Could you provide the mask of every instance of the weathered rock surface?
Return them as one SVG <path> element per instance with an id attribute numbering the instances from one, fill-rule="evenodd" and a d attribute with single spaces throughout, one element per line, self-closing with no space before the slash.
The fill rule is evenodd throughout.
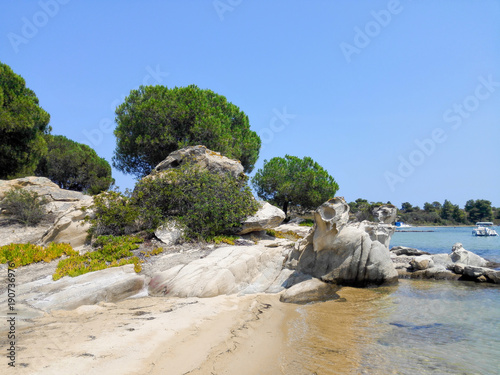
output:
<path id="1" fill-rule="evenodd" d="M 46 244 L 50 242 L 68 242 L 74 247 L 81 247 L 85 242 L 89 224 L 82 222 L 87 213 L 81 209 L 91 205 L 93 201 L 92 197 L 79 192 L 61 189 L 55 183 L 44 177 L 27 177 L 12 180 L 0 180 L 0 204 L 7 192 L 13 189 L 22 189 L 37 193 L 47 201 L 44 207 L 46 216 L 40 225 L 33 227 L 27 227 L 17 224 L 7 223 L 8 216 L 3 214 L 0 217 L 5 222 L 0 227 L 0 246 L 12 243 L 33 243 Z"/>
<path id="2" fill-rule="evenodd" d="M 430 255 L 430 253 L 413 248 L 402 246 L 398 246 L 390 248 L 391 254 L 394 254 L 398 256 L 402 255 L 413 256 L 426 255 Z"/>
<path id="3" fill-rule="evenodd" d="M 397 214 L 397 209 L 395 206 L 391 205 L 381 205 L 383 206 L 375 207 L 372 211 L 372 213 L 375 219 L 375 221 L 386 224 L 393 224 L 395 221 Z"/>
<path id="4" fill-rule="evenodd" d="M 242 294 L 265 292 L 271 287 L 276 290 L 275 282 L 281 275 L 286 252 L 280 247 L 266 247 L 264 243 L 251 246 L 230 246 L 218 248 L 204 258 L 193 261 L 185 265 L 181 264 L 162 272 L 156 273 L 152 278 L 149 284 L 149 294 L 155 296 L 200 297 L 211 297 L 224 294 L 244 293 Z"/>
<path id="5" fill-rule="evenodd" d="M 280 297 L 280 302 L 291 303 L 304 304 L 312 302 L 320 302 L 339 298 L 339 296 L 336 292 L 341 288 L 336 285 L 327 283 L 315 278 L 311 278 L 311 279 L 301 282 L 291 287 L 283 292 Z"/>
<path id="6" fill-rule="evenodd" d="M 145 286 L 145 276 L 135 274 L 134 265 L 127 265 L 120 267 L 116 267 L 89 273 L 76 277 L 64 277 L 54 282 L 51 276 L 24 284 L 17 285 L 16 292 L 17 298 L 16 303 L 25 307 L 29 310 L 33 309 L 45 311 L 60 310 L 71 310 L 83 305 L 92 305 L 102 301 L 109 302 L 115 302 L 139 293 Z M 7 293 L 3 293 L 0 297 L 1 306 L 7 306 Z"/>
<path id="7" fill-rule="evenodd" d="M 299 242 L 296 250 L 289 261 L 289 266 L 297 259 L 297 271 L 308 274 L 326 281 L 344 285 L 363 286 L 396 282 L 398 275 L 391 260 L 388 248 L 376 239 L 378 235 L 374 224 L 362 223 L 347 224 L 349 216 L 349 205 L 341 198 L 334 198 L 321 205 L 315 212 L 315 226 L 313 231 L 303 240 Z"/>
<path id="8" fill-rule="evenodd" d="M 396 227 L 392 225 L 388 224 L 383 224 L 366 221 L 364 221 L 357 223 L 355 222 L 350 224 L 350 226 L 358 228 L 365 231 L 370 237 L 371 241 L 377 241 L 384 245 L 388 249 L 392 235 L 394 234 Z"/>
<path id="9" fill-rule="evenodd" d="M 483 282 L 500 283 L 500 272 L 491 268 L 497 265 L 490 262 L 474 253 L 464 249 L 461 243 L 457 243 L 453 245 L 451 254 L 435 254 L 431 255 L 427 254 L 414 256 L 408 255 L 395 255 L 398 254 L 416 254 L 423 253 L 418 250 L 410 248 L 395 248 L 391 249 L 391 257 L 400 277 L 416 278 L 457 280 L 455 279 L 472 280 Z"/>
<path id="10" fill-rule="evenodd" d="M 242 224 L 242 228 L 238 234 L 240 235 L 252 232 L 275 228 L 281 224 L 286 217 L 284 212 L 280 209 L 266 202 L 259 201 L 260 208 L 258 210 L 253 216 L 247 218 Z"/>
<path id="11" fill-rule="evenodd" d="M 483 267 L 487 265 L 488 261 L 481 257 L 463 248 L 463 245 L 460 243 L 455 243 L 452 248 L 452 252 L 450 255 L 451 260 L 455 263 L 461 263 L 467 265 L 479 267 Z"/>
<path id="12" fill-rule="evenodd" d="M 155 231 L 155 236 L 162 242 L 168 246 L 172 246 L 179 242 L 184 234 L 184 230 L 179 224 L 174 221 L 171 221 L 159 227 Z"/>
<path id="13" fill-rule="evenodd" d="M 221 155 L 220 153 L 209 150 L 204 146 L 199 145 L 197 146 L 189 146 L 173 152 L 169 154 L 165 160 L 161 162 L 155 167 L 154 171 L 159 172 L 178 167 L 188 163 L 196 164 L 203 168 L 216 173 L 229 173 L 237 178 L 243 175 L 244 169 L 240 161 L 231 159 Z"/>
<path id="14" fill-rule="evenodd" d="M 434 261 L 433 261 L 431 256 L 429 255 L 419 255 L 421 256 L 414 257 L 410 262 L 410 266 L 415 270 L 423 270 L 428 269 L 434 267 Z"/>

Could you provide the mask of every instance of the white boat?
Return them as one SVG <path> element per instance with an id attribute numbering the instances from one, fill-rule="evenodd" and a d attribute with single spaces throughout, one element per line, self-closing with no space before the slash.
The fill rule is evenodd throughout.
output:
<path id="1" fill-rule="evenodd" d="M 478 222 L 476 223 L 476 227 L 477 228 L 473 229 L 472 234 L 475 236 L 498 236 L 498 234 L 493 228 L 492 230 L 493 224 L 492 222 Z"/>
<path id="2" fill-rule="evenodd" d="M 413 226 L 406 224 L 407 223 L 397 221 L 396 223 L 395 221 L 395 225 L 397 229 L 404 228 L 410 228 Z"/>

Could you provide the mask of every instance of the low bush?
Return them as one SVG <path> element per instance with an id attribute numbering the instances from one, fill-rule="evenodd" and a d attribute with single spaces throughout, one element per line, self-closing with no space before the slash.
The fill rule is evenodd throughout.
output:
<path id="1" fill-rule="evenodd" d="M 38 193 L 29 191 L 22 189 L 13 189 L 8 192 L 1 203 L 1 208 L 6 210 L 9 217 L 18 222 L 28 226 L 35 226 L 41 222 L 45 213 L 43 206 L 47 201 L 44 197 L 40 197 Z"/>
<path id="2" fill-rule="evenodd" d="M 93 205 L 90 207 L 94 214 L 85 218 L 91 225 L 88 233 L 92 236 L 110 235 L 115 236 L 127 235 L 136 232 L 141 229 L 139 222 L 139 211 L 138 207 L 132 204 L 127 196 L 117 191 L 107 191 L 94 197 Z"/>
<path id="3" fill-rule="evenodd" d="M 63 255 L 73 256 L 78 255 L 78 252 L 72 249 L 71 245 L 64 243 L 51 243 L 48 247 L 44 247 L 27 243 L 29 244 L 11 244 L 0 247 L 0 263 L 5 263 L 9 262 L 13 268 L 43 261 L 45 262 L 49 262 L 62 256 Z"/>
<path id="4" fill-rule="evenodd" d="M 53 280 L 57 280 L 64 276 L 68 276 L 75 277 L 83 274 L 108 268 L 121 266 L 127 264 L 135 264 L 134 268 L 136 272 L 140 272 L 142 268 L 140 259 L 131 252 L 140 246 L 137 244 L 143 242 L 142 238 L 131 236 L 99 236 L 93 245 L 99 249 L 82 255 L 76 254 L 66 259 L 60 260 L 56 270 L 53 276 Z"/>
<path id="5" fill-rule="evenodd" d="M 195 239 L 214 237 L 220 234 L 231 234 L 231 231 L 240 226 L 243 220 L 257 211 L 258 205 L 244 180 L 239 180 L 228 174 L 222 175 L 204 170 L 202 170 L 195 166 L 186 165 L 143 180 L 137 185 L 132 199 L 135 205 L 139 207 L 141 220 L 150 228 L 155 228 L 165 220 L 174 219 L 186 228 L 186 236 Z"/>
<path id="6" fill-rule="evenodd" d="M 286 231 L 286 232 L 270 229 L 266 229 L 266 234 L 272 237 L 284 239 L 288 239 L 294 241 L 296 241 L 302 238 L 304 238 L 303 237 L 292 231 Z"/>

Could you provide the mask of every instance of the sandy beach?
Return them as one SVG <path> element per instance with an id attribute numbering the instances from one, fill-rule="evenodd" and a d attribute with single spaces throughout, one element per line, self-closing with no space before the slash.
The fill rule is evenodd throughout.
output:
<path id="1" fill-rule="evenodd" d="M 103 303 L 92 306 L 82 306 L 72 311 L 56 311 L 35 319 L 18 332 L 18 347 L 16 367 L 11 373 L 22 374 L 163 374 L 298 374 L 351 373 L 359 365 L 357 328 L 367 301 L 374 297 L 372 291 L 344 287 L 339 293 L 342 299 L 314 305 L 299 305 L 280 303 L 278 294 L 262 294 L 242 296 L 220 296 L 212 298 L 156 298 L 146 297 L 130 299 L 116 303 Z M 322 347 L 321 334 L 339 337 L 334 348 Z M 325 363 L 309 363 L 308 350 L 325 353 L 320 359 Z M 312 323 L 315 328 L 301 332 L 300 326 L 308 327 Z M 325 319 L 327 315 L 336 319 Z"/>

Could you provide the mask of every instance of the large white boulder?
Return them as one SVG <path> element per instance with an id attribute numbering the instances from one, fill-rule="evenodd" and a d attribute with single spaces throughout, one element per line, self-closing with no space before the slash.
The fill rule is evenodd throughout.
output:
<path id="1" fill-rule="evenodd" d="M 248 293 L 257 293 L 264 292 L 271 288 L 274 292 L 278 291 L 274 282 L 282 276 L 282 267 L 286 253 L 282 247 L 267 247 L 260 244 L 250 246 L 230 246 L 218 248 L 204 258 L 176 266 L 165 271 L 156 273 L 152 278 L 149 284 L 149 294 L 156 296 L 197 297 L 212 297 L 223 294 Z"/>
<path id="2" fill-rule="evenodd" d="M 190 146 L 180 149 L 169 154 L 166 159 L 159 163 L 154 169 L 154 173 L 165 171 L 172 168 L 176 168 L 185 164 L 195 164 L 210 171 L 218 173 L 229 173 L 237 178 L 243 175 L 244 169 L 240 161 L 228 158 L 217 152 L 207 149 L 205 146 L 200 145 L 196 146 Z"/>
<path id="3" fill-rule="evenodd" d="M 291 258 L 298 259 L 296 269 L 300 272 L 308 274 L 323 280 L 340 284 L 357 286 L 378 285 L 397 281 L 398 275 L 391 259 L 389 251 L 385 243 L 379 242 L 376 235 L 370 233 L 366 229 L 367 225 L 361 226 L 357 224 L 347 225 L 349 207 L 342 198 L 334 198 L 321 205 L 315 212 L 315 224 L 314 231 L 298 244 L 296 251 Z"/>
<path id="4" fill-rule="evenodd" d="M 280 209 L 266 202 L 261 201 L 257 203 L 259 203 L 260 207 L 256 213 L 252 216 L 247 218 L 242 224 L 242 228 L 238 234 L 240 235 L 256 231 L 260 231 L 277 227 L 282 223 L 286 216 L 284 212 Z"/>
<path id="5" fill-rule="evenodd" d="M 455 263 L 460 263 L 465 265 L 479 267 L 483 267 L 487 266 L 488 262 L 487 260 L 463 248 L 463 245 L 460 243 L 455 243 L 452 248 L 452 252 L 450 255 L 451 260 Z"/>

